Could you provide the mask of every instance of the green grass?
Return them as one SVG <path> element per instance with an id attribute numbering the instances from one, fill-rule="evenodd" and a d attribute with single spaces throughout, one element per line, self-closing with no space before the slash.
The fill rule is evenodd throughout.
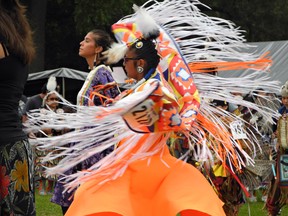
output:
<path id="1" fill-rule="evenodd" d="M 62 216 L 61 206 L 55 204 L 50 201 L 51 197 L 51 195 L 48 195 L 40 196 L 37 191 L 35 195 L 36 195 L 35 199 L 36 207 L 36 215 L 39 216 Z"/>
<path id="2" fill-rule="evenodd" d="M 37 216 L 62 216 L 62 214 L 60 206 L 50 202 L 51 196 L 51 195 L 40 196 L 37 191 L 36 196 L 36 210 Z M 262 202 L 256 202 L 254 203 L 247 203 L 241 207 L 240 211 L 238 216 L 249 216 L 249 210 L 250 212 L 250 216 L 263 216 L 267 215 L 267 211 L 263 209 L 264 203 Z M 281 215 L 284 216 L 288 215 L 288 206 L 285 206 L 282 210 L 282 211 Z"/>
<path id="3" fill-rule="evenodd" d="M 264 206 L 264 202 L 255 202 L 253 203 L 247 203 L 241 207 L 239 214 L 239 216 L 249 216 L 249 212 L 250 212 L 250 216 L 265 216 L 267 215 L 267 211 L 263 208 Z M 282 209 L 281 216 L 287 216 L 288 214 L 288 210 L 287 206 L 284 206 Z"/>

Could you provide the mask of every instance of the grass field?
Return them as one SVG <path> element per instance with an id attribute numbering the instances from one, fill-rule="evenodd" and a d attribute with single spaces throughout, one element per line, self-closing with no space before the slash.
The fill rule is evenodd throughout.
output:
<path id="1" fill-rule="evenodd" d="M 62 214 L 60 206 L 50 202 L 51 195 L 39 196 L 37 192 L 36 197 L 36 208 L 37 216 L 61 216 Z M 263 216 L 267 215 L 267 211 L 263 210 L 264 203 L 262 202 L 257 202 L 253 203 L 248 203 L 244 205 L 241 207 L 240 212 L 238 216 Z M 281 216 L 287 216 L 288 214 L 288 208 L 286 205 L 282 210 Z"/>
<path id="2" fill-rule="evenodd" d="M 36 194 L 36 199 L 35 197 L 36 207 L 36 215 L 39 216 L 61 216 L 62 214 L 62 212 L 60 206 L 55 204 L 51 202 L 50 203 L 51 195 L 47 195 L 41 196 L 37 193 Z"/>

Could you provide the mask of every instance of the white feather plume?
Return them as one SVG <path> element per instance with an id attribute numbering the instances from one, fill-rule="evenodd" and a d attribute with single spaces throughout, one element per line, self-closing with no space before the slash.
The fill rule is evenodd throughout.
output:
<path id="1" fill-rule="evenodd" d="M 141 8 L 134 4 L 133 7 L 134 11 L 136 12 L 135 23 L 137 24 L 137 28 L 139 28 L 139 31 L 142 32 L 144 38 L 148 38 L 152 37 L 153 39 L 157 37 L 159 34 L 159 28 L 156 23 L 154 19 L 147 13 L 147 11 Z"/>
<path id="2" fill-rule="evenodd" d="M 244 31 L 239 29 L 233 22 L 221 18 L 208 16 L 200 11 L 199 6 L 210 8 L 197 0 L 165 0 L 161 2 L 154 0 L 149 0 L 139 8 L 135 6 L 136 13 L 125 17 L 117 22 L 137 22 L 141 31 L 148 32 L 155 28 L 155 24 L 176 40 L 186 62 L 199 61 L 199 57 L 208 56 L 214 60 L 212 61 L 251 61 L 257 59 L 259 56 L 254 53 L 243 52 L 243 49 L 251 47 L 251 45 L 248 45 L 243 34 Z M 142 20 L 141 17 L 147 17 L 147 22 Z"/>
<path id="3" fill-rule="evenodd" d="M 56 77 L 52 76 L 50 76 L 47 83 L 46 87 L 49 92 L 55 91 L 57 86 Z"/>
<path id="4" fill-rule="evenodd" d="M 126 53 L 128 48 L 127 48 L 126 44 L 114 43 L 113 43 L 109 49 L 103 52 L 102 51 L 103 58 L 106 64 L 113 64 L 118 62 L 122 59 L 124 58 L 125 53 Z"/>

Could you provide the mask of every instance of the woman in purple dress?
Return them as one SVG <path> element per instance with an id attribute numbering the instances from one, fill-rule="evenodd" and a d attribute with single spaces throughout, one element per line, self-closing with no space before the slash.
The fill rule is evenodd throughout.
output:
<path id="1" fill-rule="evenodd" d="M 87 33 L 83 41 L 80 42 L 79 55 L 84 58 L 85 58 L 91 70 L 88 75 L 81 89 L 78 94 L 77 99 L 77 105 L 88 106 L 99 106 L 104 105 L 105 101 L 104 97 L 99 97 L 95 94 L 92 93 L 95 92 L 95 87 L 109 83 L 114 81 L 114 80 L 111 74 L 112 73 L 111 69 L 102 62 L 102 52 L 106 51 L 111 45 L 112 41 L 111 37 L 105 32 L 101 30 L 96 29 Z M 73 195 L 74 191 L 70 192 L 64 192 L 64 185 L 61 180 L 61 175 L 56 184 L 53 195 L 50 201 L 61 206 L 63 214 L 63 216 L 69 207 L 73 200 Z M 66 172 L 67 175 L 77 172 L 77 170 L 82 170 L 86 169 L 99 160 L 104 157 L 114 149 L 109 149 L 99 154 L 95 155 L 84 161 L 78 164 L 78 166 L 71 169 Z M 114 87 L 98 92 L 108 98 L 112 98 L 116 97 L 119 93 L 118 87 Z"/>

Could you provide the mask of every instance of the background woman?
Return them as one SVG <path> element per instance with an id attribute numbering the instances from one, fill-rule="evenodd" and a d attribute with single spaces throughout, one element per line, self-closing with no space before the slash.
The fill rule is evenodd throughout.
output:
<path id="1" fill-rule="evenodd" d="M 103 105 L 99 97 L 92 97 L 91 93 L 93 92 L 94 88 L 100 85 L 106 84 L 114 81 L 114 78 L 112 76 L 112 72 L 110 68 L 104 64 L 103 60 L 103 56 L 101 53 L 105 51 L 110 48 L 112 41 L 111 37 L 105 32 L 99 29 L 95 29 L 88 32 L 83 41 L 80 42 L 79 55 L 86 59 L 88 65 L 91 70 L 88 75 L 81 89 L 78 94 L 77 99 L 77 104 L 87 106 L 94 105 L 98 106 L 99 105 Z M 119 90 L 115 87 L 113 88 L 101 93 L 105 96 L 112 98 L 119 94 Z"/>
<path id="2" fill-rule="evenodd" d="M 42 163 L 42 158 L 49 152 L 47 151 L 40 151 L 36 149 L 36 154 L 35 175 L 36 181 L 39 177 L 39 194 L 41 195 L 52 194 L 53 190 L 53 185 L 54 183 L 57 179 L 55 175 L 47 177 L 45 173 L 44 167 L 49 167 L 54 166 L 58 163 L 59 159 L 57 160 L 51 160 L 44 163 Z M 40 112 L 46 113 L 50 111 L 58 113 L 60 112 L 63 113 L 64 111 L 63 109 L 59 108 L 59 98 L 55 91 L 54 91 L 47 93 L 43 100 L 43 105 L 41 109 L 40 108 Z M 46 135 L 44 136 L 51 136 L 49 137 L 60 135 L 64 133 L 64 130 L 57 130 L 50 128 L 46 128 L 48 129 L 42 129 L 42 130 Z M 39 133 L 38 132 L 37 137 L 43 137 L 43 133 Z"/>
<path id="3" fill-rule="evenodd" d="M 88 65 L 91 70 L 88 75 L 85 82 L 82 87 L 78 94 L 77 99 L 77 104 L 84 106 L 101 106 L 105 102 L 105 98 L 98 97 L 93 94 L 95 87 L 109 83 L 114 81 L 112 76 L 110 68 L 103 63 L 103 58 L 101 53 L 107 50 L 111 46 L 112 40 L 108 33 L 98 29 L 94 29 L 87 33 L 83 41 L 80 42 L 79 55 L 86 59 Z M 63 214 L 64 215 L 73 200 L 73 192 L 67 192 L 63 193 L 64 189 L 62 182 L 59 180 L 56 185 L 53 196 L 51 201 L 61 206 Z M 84 170 L 86 169 L 109 153 L 113 148 L 107 150 L 93 156 L 74 167 L 66 172 L 65 174 L 71 174 L 80 170 Z M 112 86 L 112 88 L 98 92 L 102 95 L 109 98 L 113 98 L 119 94 L 118 88 Z"/>
<path id="4" fill-rule="evenodd" d="M 288 111 L 288 81 L 286 81 L 285 85 L 282 86 L 280 90 L 281 94 L 281 98 L 282 106 L 277 110 L 281 115 L 277 121 L 277 126 L 275 130 L 276 140 L 276 146 L 275 146 L 277 154 L 275 160 L 276 164 L 274 169 L 276 176 L 273 176 L 269 185 L 268 191 L 268 195 L 265 207 L 267 210 L 269 216 L 275 216 L 280 214 L 282 208 L 287 205 L 288 197 L 288 193 L 287 184 L 288 186 L 287 176 L 284 174 L 287 168 L 287 164 L 285 158 L 288 154 L 288 145 L 287 147 L 288 142 L 287 138 L 288 128 L 288 119 L 287 115 Z"/>
<path id="5" fill-rule="evenodd" d="M 32 33 L 28 22 L 25 15 L 25 8 L 20 4 L 18 0 L 6 0 L 0 2 L 0 69 L 1 73 L 0 80 L 0 102 L 1 106 L 0 117 L 0 171 L 0 215 L 35 215 L 35 211 L 33 185 L 33 166 L 32 151 L 26 135 L 23 131 L 21 122 L 18 115 L 18 103 L 23 93 L 24 88 L 28 75 L 28 69 L 27 65 L 32 61 L 35 51 L 32 39 Z"/>

